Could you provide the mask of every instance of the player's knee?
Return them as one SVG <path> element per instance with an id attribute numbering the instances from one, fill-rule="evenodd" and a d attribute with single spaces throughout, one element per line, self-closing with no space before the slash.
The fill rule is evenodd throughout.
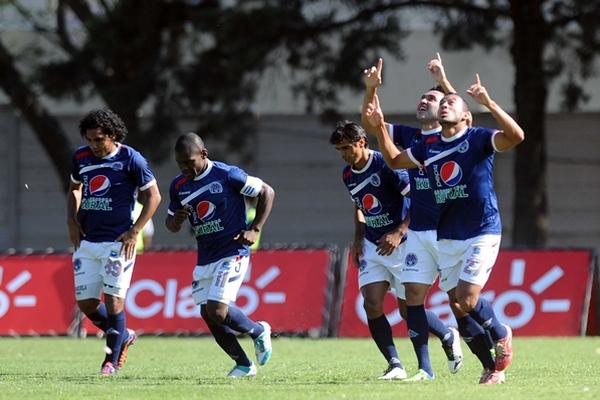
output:
<path id="1" fill-rule="evenodd" d="M 208 305 L 205 309 L 207 315 L 209 320 L 214 324 L 220 325 L 223 324 L 227 316 L 228 311 L 228 307 Z"/>
<path id="2" fill-rule="evenodd" d="M 467 313 L 468 313 L 473 310 L 477 302 L 477 298 L 473 296 L 465 295 L 463 296 L 457 296 L 457 300 L 458 306 L 462 312 Z"/>

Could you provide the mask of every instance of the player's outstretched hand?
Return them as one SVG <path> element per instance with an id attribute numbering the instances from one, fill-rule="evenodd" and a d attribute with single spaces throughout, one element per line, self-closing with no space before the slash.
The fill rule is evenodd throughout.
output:
<path id="1" fill-rule="evenodd" d="M 491 104 L 492 101 L 485 87 L 481 83 L 480 77 L 477 73 L 475 76 L 475 83 L 470 86 L 467 92 L 474 100 L 483 105 L 487 107 Z"/>
<path id="2" fill-rule="evenodd" d="M 81 238 L 86 236 L 79 222 L 76 219 L 70 218 L 67 223 L 69 234 L 69 238 L 76 251 L 80 246 Z"/>
<path id="3" fill-rule="evenodd" d="M 436 57 L 429 61 L 427 65 L 427 68 L 435 80 L 437 82 L 441 84 L 445 79 L 446 77 L 444 68 L 440 54 L 436 51 Z"/>
<path id="4" fill-rule="evenodd" d="M 384 118 L 379 102 L 378 95 L 375 95 L 372 103 L 369 103 L 364 111 L 366 117 L 370 125 L 374 128 L 381 126 L 384 122 Z"/>
<path id="5" fill-rule="evenodd" d="M 376 88 L 382 85 L 382 78 L 381 76 L 383 64 L 383 59 L 379 57 L 378 61 L 377 66 L 373 66 L 364 70 L 363 73 L 363 78 L 366 88 Z"/>

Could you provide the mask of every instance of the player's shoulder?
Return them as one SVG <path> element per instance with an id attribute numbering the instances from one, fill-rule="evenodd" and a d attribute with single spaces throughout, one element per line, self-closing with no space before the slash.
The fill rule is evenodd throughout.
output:
<path id="1" fill-rule="evenodd" d="M 342 172 L 342 178 L 344 182 L 348 182 L 351 178 L 353 173 L 350 165 L 347 165 L 343 167 Z"/>
<path id="2" fill-rule="evenodd" d="M 179 190 L 182 186 L 189 182 L 190 182 L 190 180 L 182 174 L 178 174 L 180 175 L 175 176 L 171 182 L 171 188 L 175 190 Z"/>
<path id="3" fill-rule="evenodd" d="M 471 127 L 467 129 L 467 134 L 471 136 L 474 136 L 484 134 L 490 135 L 498 131 L 498 129 L 494 128 L 475 126 L 476 127 Z"/>
<path id="4" fill-rule="evenodd" d="M 76 150 L 75 149 L 74 157 L 78 162 L 87 158 L 93 157 L 93 154 L 91 149 L 89 146 L 85 145 L 80 147 Z"/>
<path id="5" fill-rule="evenodd" d="M 139 158 L 144 159 L 143 155 L 137 150 L 129 145 L 121 144 L 120 147 L 119 156 L 125 158 Z"/>

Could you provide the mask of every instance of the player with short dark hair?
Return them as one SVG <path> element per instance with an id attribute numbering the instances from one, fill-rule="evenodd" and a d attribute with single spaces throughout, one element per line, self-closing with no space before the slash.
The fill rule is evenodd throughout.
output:
<path id="1" fill-rule="evenodd" d="M 396 168 L 415 168 L 422 165 L 426 170 L 436 204 L 441 208 L 437 230 L 440 274 L 440 287 L 448 293 L 453 309 L 457 309 L 472 318 L 457 316 L 457 322 L 462 335 L 469 340 L 471 349 L 482 362 L 484 370 L 479 382 L 483 384 L 497 384 L 505 381 L 504 371 L 512 362 L 512 333 L 510 327 L 499 322 L 490 303 L 479 295 L 490 275 L 500 247 L 501 227 L 496 195 L 493 186 L 493 160 L 495 152 L 508 150 L 523 141 L 525 136 L 520 126 L 496 103 L 492 100 L 476 74 L 476 80 L 467 91 L 470 96 L 487 108 L 500 126 L 500 130 L 468 126 L 469 114 L 465 101 L 456 94 L 447 94 L 439 104 L 438 118 L 442 127 L 442 137 L 431 143 L 420 143 L 400 152 L 389 137 L 377 96 L 364 112 L 370 123 L 376 129 L 377 139 L 389 165 Z M 488 330 L 495 343 L 495 359 L 491 357 L 482 329 Z"/>
<path id="2" fill-rule="evenodd" d="M 173 179 L 170 188 L 170 200 L 166 225 L 171 232 L 178 232 L 187 219 L 190 223 L 197 241 L 198 255 L 196 266 L 193 271 L 192 298 L 201 308 L 201 314 L 218 344 L 236 363 L 227 376 L 234 378 L 256 376 L 257 366 L 251 362 L 240 345 L 233 331 L 248 334 L 254 341 L 256 358 L 259 365 L 266 365 L 272 354 L 270 325 L 266 322 L 254 322 L 233 304 L 248 268 L 250 252 L 249 248 L 256 240 L 271 211 L 274 199 L 274 190 L 259 178 L 247 175 L 241 168 L 208 159 L 208 152 L 201 138 L 194 133 L 187 133 L 178 138 L 175 145 L 175 160 L 182 173 Z M 250 225 L 246 227 L 245 197 L 257 197 L 256 214 Z"/>
<path id="3" fill-rule="evenodd" d="M 153 215 L 161 200 L 156 181 L 143 156 L 132 148 L 121 143 L 126 138 L 127 130 L 119 116 L 109 109 L 91 111 L 81 121 L 79 127 L 81 136 L 88 142 L 87 146 L 80 147 L 74 154 L 70 186 L 67 197 L 67 222 L 70 240 L 75 248 L 73 260 L 76 297 L 79 308 L 92 322 L 106 334 L 107 354 L 101 368 L 101 374 L 105 376 L 114 375 L 124 364 L 128 349 L 136 340 L 135 331 L 126 328 L 124 308 L 125 296 L 133 274 L 137 236 Z M 146 199 L 139 217 L 133 222 L 132 215 L 138 190 L 144 193 Z M 100 301 L 104 291 L 105 304 Z"/>

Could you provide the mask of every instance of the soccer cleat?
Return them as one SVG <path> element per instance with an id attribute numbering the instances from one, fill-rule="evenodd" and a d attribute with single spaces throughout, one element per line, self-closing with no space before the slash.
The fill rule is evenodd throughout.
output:
<path id="1" fill-rule="evenodd" d="M 114 366 L 111 361 L 105 361 L 102 366 L 101 371 L 101 375 L 104 376 L 113 376 L 117 374 L 117 370 Z"/>
<path id="2" fill-rule="evenodd" d="M 495 367 L 496 371 L 503 371 L 511 364 L 512 360 L 512 329 L 507 325 L 503 325 L 506 329 L 507 333 L 506 337 L 497 341 L 495 347 Z"/>
<path id="3" fill-rule="evenodd" d="M 271 331 L 271 327 L 266 321 L 261 321 L 257 323 L 260 324 L 264 327 L 264 332 L 258 337 L 254 341 L 255 353 L 258 365 L 262 366 L 266 364 L 270 359 L 272 354 Z"/>
<path id="4" fill-rule="evenodd" d="M 404 382 L 416 382 L 434 380 L 436 376 L 430 374 L 425 371 L 421 369 L 419 369 L 417 373 L 414 375 L 404 380 Z"/>
<path id="5" fill-rule="evenodd" d="M 488 369 L 484 369 L 481 377 L 478 384 L 491 385 L 500 384 L 505 382 L 505 375 L 503 371 L 500 371 Z"/>
<path id="6" fill-rule="evenodd" d="M 463 360 L 463 355 L 461 347 L 460 338 L 458 331 L 454 327 L 449 327 L 449 330 L 451 330 L 453 335 L 453 341 L 451 345 L 447 346 L 442 343 L 442 347 L 446 355 L 448 363 L 448 368 L 450 373 L 456 374 L 462 366 Z"/>
<path id="7" fill-rule="evenodd" d="M 249 366 L 236 365 L 230 372 L 229 372 L 227 376 L 232 378 L 251 377 L 255 377 L 257 373 L 257 369 L 255 364 L 253 363 Z"/>
<path id="8" fill-rule="evenodd" d="M 391 365 L 384 372 L 382 376 L 378 377 L 378 380 L 402 380 L 407 378 L 407 373 L 402 367 Z"/>
<path id="9" fill-rule="evenodd" d="M 121 369 L 126 361 L 128 348 L 134 344 L 135 344 L 136 340 L 137 340 L 137 336 L 134 330 L 130 329 L 127 329 L 127 330 L 129 334 L 128 338 L 123 342 L 118 359 L 118 368 Z"/>

